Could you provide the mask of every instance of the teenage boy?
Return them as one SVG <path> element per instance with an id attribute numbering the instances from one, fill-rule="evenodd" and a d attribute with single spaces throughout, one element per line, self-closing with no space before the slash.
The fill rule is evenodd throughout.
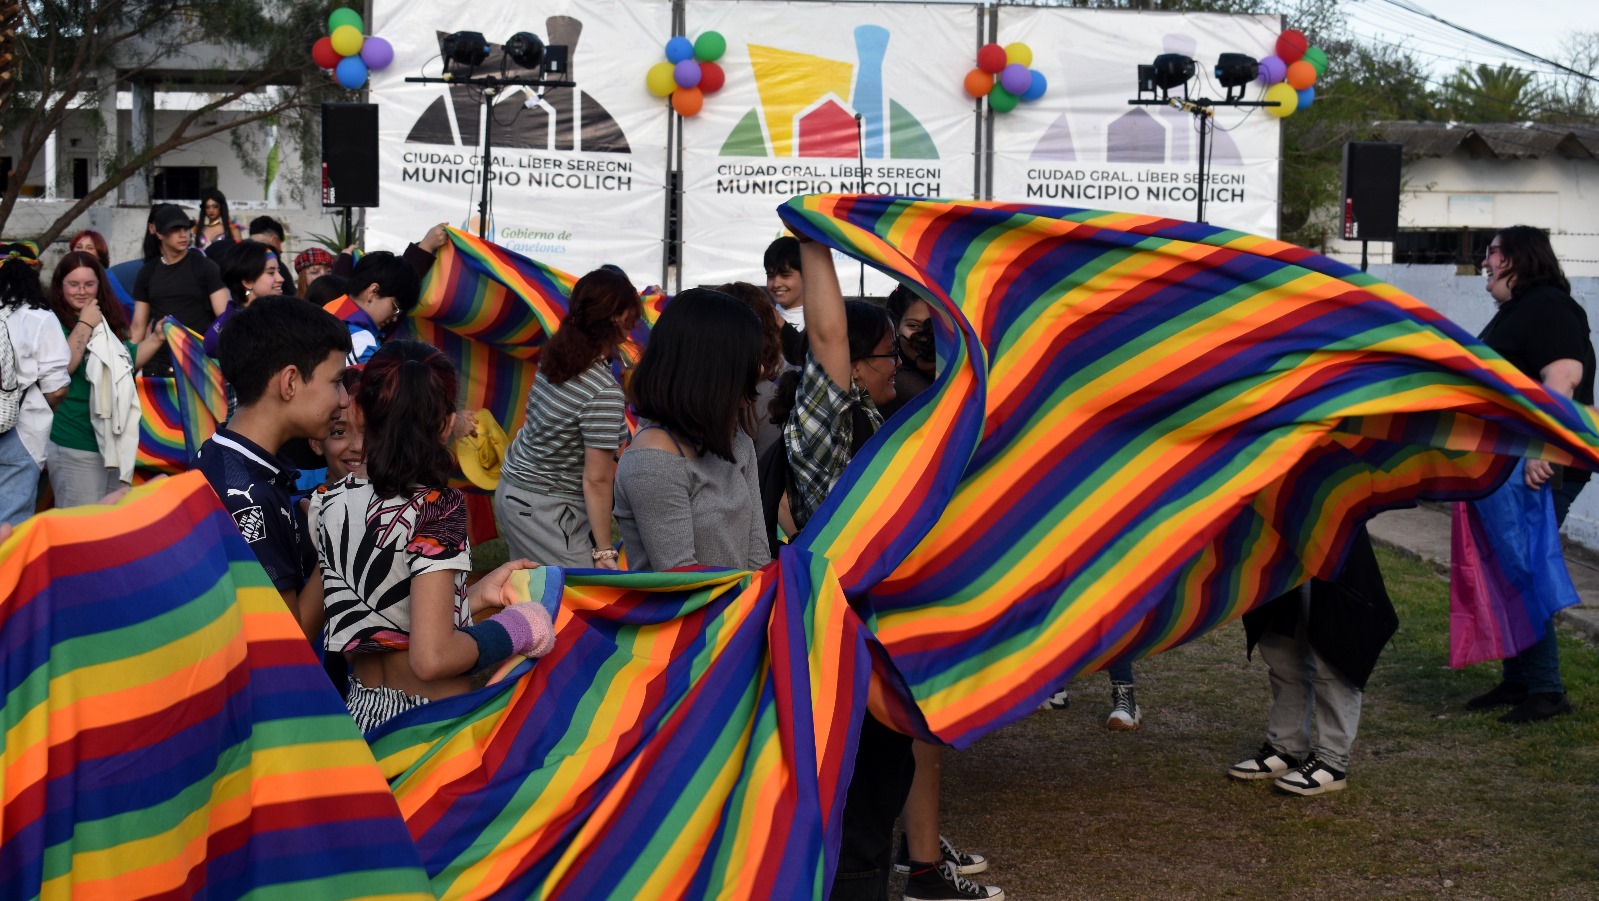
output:
<path id="1" fill-rule="evenodd" d="M 420 282 L 414 270 L 406 261 L 392 253 L 378 251 L 366 254 L 357 264 L 349 280 L 347 295 L 354 305 L 344 316 L 352 346 L 347 360 L 349 365 L 364 364 L 382 343 L 388 332 L 403 316 L 415 308 L 419 300 Z"/>
<path id="2" fill-rule="evenodd" d="M 350 343 L 348 331 L 337 318 L 296 298 L 277 296 L 259 299 L 237 314 L 220 336 L 219 360 L 223 376 L 238 396 L 234 416 L 202 445 L 196 462 L 309 638 L 320 629 L 322 605 L 320 576 L 307 580 L 303 570 L 297 509 L 291 498 L 298 472 L 278 451 L 291 439 L 326 439 L 331 425 L 349 403 L 342 378 Z"/>
<path id="3" fill-rule="evenodd" d="M 801 272 L 800 244 L 794 237 L 784 236 L 773 241 L 765 251 L 763 262 L 767 279 L 767 288 L 785 324 L 800 332 L 805 330 L 805 322 L 803 308 L 803 278 Z"/>
<path id="4" fill-rule="evenodd" d="M 152 225 L 159 242 L 159 255 L 141 268 L 134 284 L 134 312 L 130 338 L 137 343 L 169 314 L 191 331 L 203 335 L 227 306 L 230 295 L 224 284 L 217 264 L 191 248 L 193 221 L 182 208 L 172 205 L 162 205 L 154 212 Z M 170 375 L 172 363 L 169 351 L 163 347 L 144 367 L 147 375 Z"/>

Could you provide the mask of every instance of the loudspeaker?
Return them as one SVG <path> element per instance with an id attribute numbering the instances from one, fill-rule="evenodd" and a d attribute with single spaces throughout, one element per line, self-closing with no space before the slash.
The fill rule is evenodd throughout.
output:
<path id="1" fill-rule="evenodd" d="M 1347 240 L 1373 240 L 1392 241 L 1397 237 L 1403 144 L 1380 142 L 1347 142 L 1343 148 L 1343 238 Z"/>
<path id="2" fill-rule="evenodd" d="M 328 102 L 322 104 L 322 206 L 327 207 L 379 207 L 378 128 L 378 106 L 374 104 Z"/>

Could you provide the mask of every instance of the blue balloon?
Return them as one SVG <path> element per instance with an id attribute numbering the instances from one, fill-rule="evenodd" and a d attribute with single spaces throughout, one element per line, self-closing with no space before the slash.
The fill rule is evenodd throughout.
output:
<path id="1" fill-rule="evenodd" d="M 1313 86 L 1297 91 L 1298 99 L 1296 110 L 1303 110 L 1309 107 L 1315 99 L 1315 88 Z"/>
<path id="2" fill-rule="evenodd" d="M 358 90 L 366 83 L 368 76 L 368 65 L 358 56 L 350 56 L 340 60 L 335 69 L 335 78 L 340 85 L 351 90 Z"/>
<path id="3" fill-rule="evenodd" d="M 1032 78 L 1028 90 L 1019 96 L 1020 100 L 1029 102 L 1039 100 L 1047 90 L 1048 85 L 1044 75 L 1036 70 L 1030 70 Z"/>
<path id="4" fill-rule="evenodd" d="M 665 46 L 666 59 L 674 64 L 694 58 L 694 45 L 687 37 L 679 35 L 671 38 Z"/>

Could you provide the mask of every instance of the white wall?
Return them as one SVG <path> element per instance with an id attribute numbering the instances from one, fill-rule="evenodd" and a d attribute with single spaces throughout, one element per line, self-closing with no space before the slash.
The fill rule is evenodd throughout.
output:
<path id="1" fill-rule="evenodd" d="M 1412 266 L 1376 265 L 1368 268 L 1371 274 L 1403 290 L 1426 303 L 1474 335 L 1484 328 L 1492 316 L 1494 307 L 1492 299 L 1485 290 L 1485 281 L 1481 275 L 1456 275 L 1453 266 Z M 1579 495 L 1565 521 L 1564 532 L 1566 538 L 1590 549 L 1599 550 L 1599 487 L 1591 486 Z M 1571 277 L 1573 295 L 1586 311 L 1591 326 L 1599 321 L 1599 276 Z"/>

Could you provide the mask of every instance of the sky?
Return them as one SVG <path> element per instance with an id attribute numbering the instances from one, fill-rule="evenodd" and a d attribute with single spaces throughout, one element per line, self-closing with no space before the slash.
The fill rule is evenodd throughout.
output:
<path id="1" fill-rule="evenodd" d="M 1572 32 L 1599 32 L 1599 0 L 1404 0 L 1442 18 L 1550 60 L 1563 61 L 1563 39 Z M 1364 38 L 1404 45 L 1439 77 L 1451 73 L 1459 64 L 1504 63 L 1544 73 L 1550 69 L 1405 10 L 1385 0 L 1345 0 L 1344 7 L 1351 29 Z"/>

